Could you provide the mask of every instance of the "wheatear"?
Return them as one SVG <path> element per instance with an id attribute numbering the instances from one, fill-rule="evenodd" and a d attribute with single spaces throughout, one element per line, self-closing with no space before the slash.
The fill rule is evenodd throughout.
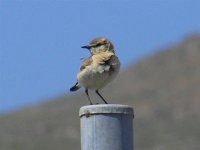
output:
<path id="1" fill-rule="evenodd" d="M 107 104 L 106 100 L 101 96 L 98 90 L 102 89 L 104 87 L 111 81 L 115 78 L 119 71 L 120 67 L 120 62 L 118 58 L 115 54 L 114 47 L 113 45 L 108 39 L 104 38 L 95 38 L 87 45 L 80 48 L 85 48 L 89 50 L 91 54 L 91 56 L 90 57 L 83 60 L 83 64 L 81 65 L 79 73 L 77 75 L 77 82 L 71 89 L 70 87 L 70 91 L 75 91 L 82 87 L 83 87 L 85 88 L 85 92 L 91 105 L 92 105 L 92 102 L 89 95 L 88 90 L 94 90 L 101 99 Z"/>

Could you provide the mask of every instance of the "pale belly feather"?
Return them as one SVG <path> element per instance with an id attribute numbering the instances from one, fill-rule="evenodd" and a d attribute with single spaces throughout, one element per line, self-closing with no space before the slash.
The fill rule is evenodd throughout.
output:
<path id="1" fill-rule="evenodd" d="M 108 83 L 114 79 L 119 71 L 119 67 L 120 67 L 119 63 L 115 63 L 117 64 L 111 67 L 113 67 L 111 70 L 110 66 L 106 65 L 101 65 L 93 63 L 95 64 L 88 66 L 84 69 L 78 73 L 77 78 L 80 85 L 86 88 L 93 90 L 98 90 L 102 88 L 108 84 Z"/>

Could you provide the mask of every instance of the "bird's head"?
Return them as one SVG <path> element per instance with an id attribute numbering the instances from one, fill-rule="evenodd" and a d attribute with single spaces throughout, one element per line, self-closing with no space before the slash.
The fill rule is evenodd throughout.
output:
<path id="1" fill-rule="evenodd" d="M 111 52 L 115 53 L 114 51 L 114 47 L 113 45 L 108 39 L 104 38 L 96 38 L 92 40 L 88 45 L 80 47 L 83 48 L 85 48 L 89 50 L 92 55 L 98 54 L 102 52 Z"/>

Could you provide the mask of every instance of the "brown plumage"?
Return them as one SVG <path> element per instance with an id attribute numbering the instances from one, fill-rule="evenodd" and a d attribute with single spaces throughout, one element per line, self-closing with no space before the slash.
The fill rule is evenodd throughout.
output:
<path id="1" fill-rule="evenodd" d="M 98 91 L 98 90 L 103 88 L 105 86 L 116 77 L 120 67 L 120 63 L 117 56 L 115 54 L 114 47 L 110 41 L 105 38 L 95 38 L 95 39 L 91 41 L 89 45 L 84 46 L 81 48 L 86 48 L 90 50 L 91 56 L 88 58 L 83 59 L 83 63 L 80 68 L 80 72 L 78 73 L 77 78 L 78 82 L 69 90 L 71 91 L 75 91 L 82 87 L 82 86 L 85 87 L 85 92 L 91 105 L 92 103 L 88 93 L 88 89 L 93 90 L 97 91 L 96 92 L 105 103 L 107 103 L 103 97 L 102 97 Z"/>

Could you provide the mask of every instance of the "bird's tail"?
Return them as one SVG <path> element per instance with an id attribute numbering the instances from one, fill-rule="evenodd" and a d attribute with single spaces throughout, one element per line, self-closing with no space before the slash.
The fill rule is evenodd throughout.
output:
<path id="1" fill-rule="evenodd" d="M 71 92 L 76 91 L 81 88 L 81 87 L 78 82 L 74 85 L 74 86 L 70 88 L 70 90 Z"/>

